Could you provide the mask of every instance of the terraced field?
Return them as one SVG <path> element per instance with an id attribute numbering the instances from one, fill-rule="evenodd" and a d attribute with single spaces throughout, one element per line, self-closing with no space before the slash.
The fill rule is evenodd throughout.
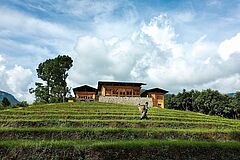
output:
<path id="1" fill-rule="evenodd" d="M 240 121 L 205 115 L 197 113 L 164 109 L 150 108 L 148 120 L 140 120 L 140 114 L 136 106 L 91 102 L 84 102 L 80 103 L 71 103 L 40 105 L 33 106 L 26 108 L 9 109 L 0 111 L 0 158 L 3 159 L 240 159 Z"/>

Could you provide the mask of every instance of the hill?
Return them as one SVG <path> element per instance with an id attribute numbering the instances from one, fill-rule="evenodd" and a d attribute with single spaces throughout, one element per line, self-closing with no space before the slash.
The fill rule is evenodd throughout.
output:
<path id="1" fill-rule="evenodd" d="M 227 95 L 231 97 L 235 96 L 237 94 L 235 93 L 228 93 Z"/>
<path id="2" fill-rule="evenodd" d="M 83 102 L 79 103 L 65 103 L 41 105 L 32 106 L 27 108 L 22 108 L 8 109 L 0 111 L 0 159 L 220 159 L 240 159 L 240 121 L 205 115 L 198 113 L 165 109 L 149 108 L 149 120 L 139 120 L 140 116 L 139 112 L 136 106 L 91 102 Z"/>
<path id="3" fill-rule="evenodd" d="M 15 104 L 20 102 L 12 95 L 6 92 L 0 91 L 0 100 L 1 102 L 4 97 L 8 98 L 8 100 L 9 100 L 11 104 Z"/>

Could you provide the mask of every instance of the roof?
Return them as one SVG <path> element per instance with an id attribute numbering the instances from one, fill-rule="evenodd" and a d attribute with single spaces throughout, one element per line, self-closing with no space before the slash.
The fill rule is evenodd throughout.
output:
<path id="1" fill-rule="evenodd" d="M 79 87 L 73 88 L 73 92 L 79 91 L 82 92 L 80 91 L 85 92 L 97 92 L 97 89 L 93 87 L 86 85 L 84 85 Z"/>
<path id="2" fill-rule="evenodd" d="M 147 85 L 145 83 L 131 82 L 124 82 L 110 81 L 98 81 L 98 90 L 101 90 L 102 85 L 106 85 L 117 86 L 136 86 L 140 87 L 142 85 Z"/>
<path id="3" fill-rule="evenodd" d="M 142 96 L 146 96 L 148 93 L 153 92 L 157 93 L 161 93 L 165 94 L 169 92 L 168 91 L 163 89 L 158 88 L 154 88 L 152 89 L 146 90 L 140 95 Z"/>

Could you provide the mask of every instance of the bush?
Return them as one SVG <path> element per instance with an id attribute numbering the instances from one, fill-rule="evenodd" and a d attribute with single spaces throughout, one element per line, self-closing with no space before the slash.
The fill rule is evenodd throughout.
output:
<path id="1" fill-rule="evenodd" d="M 25 101 L 23 101 L 17 104 L 19 107 L 28 107 L 30 105 Z"/>
<path id="2" fill-rule="evenodd" d="M 45 102 L 36 102 L 36 101 L 31 104 L 33 105 L 43 105 L 48 103 Z"/>
<path id="3" fill-rule="evenodd" d="M 14 108 L 23 107 L 28 107 L 30 105 L 25 101 L 21 101 L 23 102 L 20 102 L 11 106 Z"/>

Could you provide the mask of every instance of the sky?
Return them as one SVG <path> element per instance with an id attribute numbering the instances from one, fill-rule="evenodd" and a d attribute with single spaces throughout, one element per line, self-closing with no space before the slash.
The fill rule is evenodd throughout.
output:
<path id="1" fill-rule="evenodd" d="M 146 83 L 145 89 L 155 87 L 166 89 L 171 93 L 176 93 L 186 89 L 196 89 L 201 90 L 209 88 L 216 89 L 223 93 L 240 91 L 240 0 L 132 0 L 26 0 L 0 0 L 0 90 L 8 92 L 12 94 L 21 101 L 26 100 L 30 102 L 34 100 L 34 96 L 28 93 L 29 88 L 34 87 L 35 82 L 41 81 L 37 77 L 36 69 L 39 63 L 43 62 L 47 59 L 54 58 L 58 55 L 70 55 L 74 61 L 73 66 L 69 71 L 68 86 L 73 88 L 86 84 L 97 87 L 97 80 L 105 80 L 139 82 Z"/>

